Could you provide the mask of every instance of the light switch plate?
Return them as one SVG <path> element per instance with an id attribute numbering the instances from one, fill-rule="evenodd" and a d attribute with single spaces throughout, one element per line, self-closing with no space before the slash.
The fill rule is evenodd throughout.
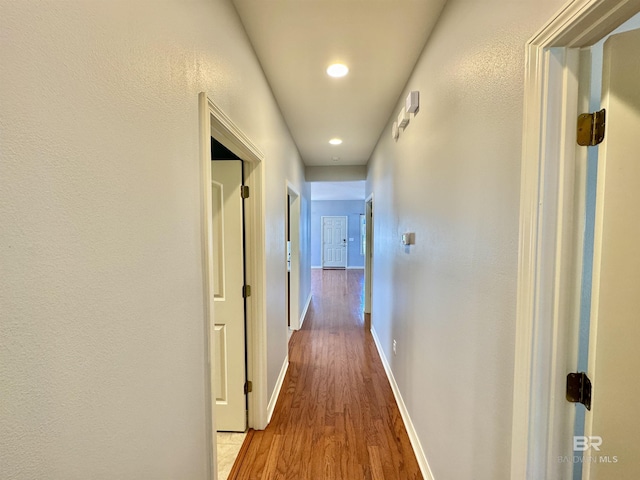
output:
<path id="1" fill-rule="evenodd" d="M 408 114 L 404 108 L 403 108 L 399 114 L 397 121 L 398 123 L 398 127 L 404 129 L 405 129 L 409 122 L 410 118 L 409 113 Z"/>

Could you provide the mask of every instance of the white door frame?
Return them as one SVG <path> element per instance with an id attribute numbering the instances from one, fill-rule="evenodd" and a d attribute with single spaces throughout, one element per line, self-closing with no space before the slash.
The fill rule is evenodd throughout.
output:
<path id="1" fill-rule="evenodd" d="M 566 237 L 574 179 L 569 167 L 575 160 L 575 128 L 578 91 L 578 82 L 574 75 L 578 60 L 577 48 L 592 45 L 639 11 L 638 3 L 625 0 L 575 0 L 560 11 L 526 44 L 523 150 L 521 190 L 516 339 L 511 466 L 511 480 L 546 478 L 546 470 L 554 460 L 548 456 L 554 418 L 554 396 L 565 394 L 554 390 L 558 363 L 569 354 L 557 342 L 558 327 L 562 324 L 560 301 L 566 279 L 564 274 L 567 258 L 568 241 Z"/>
<path id="2" fill-rule="evenodd" d="M 289 211 L 289 223 L 291 247 L 290 285 L 289 290 L 290 328 L 299 331 L 301 324 L 299 303 L 300 291 L 300 194 L 290 181 L 286 181 L 285 202 L 290 196 L 291 200 Z M 286 250 L 285 252 L 285 263 L 286 261 Z"/>
<path id="3" fill-rule="evenodd" d="M 211 365 L 215 360 L 212 338 L 212 329 L 215 324 L 213 302 L 213 267 L 211 181 L 211 135 L 244 161 L 245 185 L 249 186 L 251 194 L 245 202 L 245 237 L 247 247 L 245 251 L 245 266 L 247 282 L 253 288 L 246 305 L 247 331 L 247 379 L 252 381 L 253 389 L 248 395 L 248 427 L 263 430 L 267 424 L 267 359 L 266 336 L 266 300 L 264 292 L 266 281 L 266 270 L 264 208 L 264 155 L 221 109 L 216 106 L 203 91 L 199 96 L 202 232 L 205 332 L 204 330 L 206 355 L 205 374 L 206 410 L 208 424 L 207 433 L 207 448 L 209 452 L 209 478 L 217 479 L 215 420 L 215 404 L 211 391 L 213 369 Z"/>
<path id="4" fill-rule="evenodd" d="M 320 217 L 321 223 L 321 237 L 320 241 L 321 249 L 321 268 L 324 268 L 324 218 L 345 218 L 345 234 L 348 239 L 348 216 L 344 215 L 324 215 Z M 348 269 L 348 256 L 349 244 L 348 240 L 345 248 L 345 270 Z"/>
<path id="5" fill-rule="evenodd" d="M 373 246 L 373 193 L 366 198 L 365 203 L 366 240 L 365 241 L 365 279 L 364 286 L 365 290 L 364 305 L 364 313 L 371 314 L 372 292 L 372 286 L 373 252 L 372 250 Z"/>

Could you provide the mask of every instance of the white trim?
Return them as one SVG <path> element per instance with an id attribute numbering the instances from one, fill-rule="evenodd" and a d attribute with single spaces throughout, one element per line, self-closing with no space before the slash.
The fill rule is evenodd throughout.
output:
<path id="1" fill-rule="evenodd" d="M 276 406 L 277 402 L 289 365 L 288 356 L 285 359 L 278 377 L 276 383 L 274 390 L 268 404 L 267 409 L 267 424 L 270 422 Z"/>
<path id="2" fill-rule="evenodd" d="M 291 233 L 291 256 L 288 299 L 289 305 L 289 316 L 290 328 L 296 330 L 300 328 L 299 316 L 300 308 L 300 282 L 301 278 L 300 263 L 300 230 L 301 208 L 301 197 L 299 192 L 290 181 L 285 180 L 285 202 L 289 196 L 291 199 L 291 205 L 286 205 L 285 212 L 289 211 L 288 226 Z"/>
<path id="3" fill-rule="evenodd" d="M 349 266 L 345 268 L 348 269 L 357 269 L 364 270 L 365 268 L 365 266 Z M 320 266 L 311 266 L 311 269 L 321 269 L 324 267 Z"/>
<path id="4" fill-rule="evenodd" d="M 374 327 L 372 325 L 371 330 L 371 334 L 384 368 L 390 384 L 400 412 L 414 452 L 420 468 L 424 480 L 435 480 L 429 465 L 425 454 L 414 426 L 395 379 L 389 363 L 385 355 Z"/>
<path id="5" fill-rule="evenodd" d="M 307 299 L 305 303 L 305 305 L 300 317 L 299 322 L 299 328 L 301 328 L 303 324 L 306 317 L 306 315 L 312 299 L 312 293 L 310 292 Z"/>
<path id="6" fill-rule="evenodd" d="M 372 306 L 373 267 L 373 249 L 374 241 L 373 234 L 374 222 L 373 218 L 374 206 L 374 195 L 373 192 L 365 199 L 365 215 L 371 212 L 370 219 L 366 219 L 366 247 L 365 258 L 364 303 L 364 313 L 368 313 L 371 314 Z"/>
<path id="7" fill-rule="evenodd" d="M 245 183 L 253 194 L 245 203 L 245 233 L 248 247 L 245 253 L 245 265 L 247 278 L 252 287 L 252 295 L 247 303 L 247 376 L 253 383 L 253 392 L 248 394 L 248 426 L 257 429 L 265 429 L 267 422 L 267 380 L 266 305 L 265 289 L 266 279 L 265 224 L 263 212 L 265 201 L 265 194 L 263 166 L 264 155 L 234 123 L 203 91 L 199 96 L 199 122 L 201 177 L 201 193 L 204 302 L 206 363 L 205 368 L 205 401 L 208 427 L 206 440 L 209 458 L 208 478 L 217 479 L 215 421 L 215 403 L 212 399 L 211 386 L 215 354 L 211 338 L 214 322 L 213 301 L 212 225 L 211 184 L 211 135 L 244 160 Z"/>
<path id="8" fill-rule="evenodd" d="M 207 468 L 207 478 L 217 480 L 217 444 L 215 432 L 215 404 L 212 393 L 213 375 L 214 370 L 211 364 L 213 357 L 212 349 L 214 344 L 212 340 L 214 320 L 213 307 L 214 303 L 213 280 L 212 210 L 210 178 L 211 180 L 211 164 L 210 117 L 207 95 L 202 92 L 199 96 L 199 123 L 201 186 L 201 237 L 203 261 L 204 336 L 205 362 L 205 407 L 206 426 L 205 430 L 208 461 Z"/>
<path id="9" fill-rule="evenodd" d="M 243 161 L 256 162 L 260 162 L 264 160 L 264 155 L 260 149 L 245 135 L 225 113 L 222 109 L 221 109 L 207 97 L 210 114 L 217 120 L 211 124 L 211 132 L 217 140 L 230 150 L 238 155 Z M 204 92 L 199 95 L 206 95 Z"/>
<path id="10" fill-rule="evenodd" d="M 576 57 L 569 49 L 591 45 L 636 13 L 639 4 L 626 0 L 576 0 L 566 5 L 526 45 L 523 147 L 521 187 L 520 227 L 514 381 L 511 479 L 516 480 L 546 478 L 547 469 L 553 460 L 548 457 L 553 416 L 553 377 L 560 355 L 564 355 L 555 341 L 553 332 L 559 321 L 556 295 L 563 279 L 563 267 L 566 255 L 562 233 L 566 225 L 565 217 L 568 180 L 563 169 L 564 162 L 571 159 L 571 150 L 563 141 L 563 132 L 568 132 L 569 102 L 574 102 L 578 87 L 567 80 L 566 75 Z M 559 48 L 552 56 L 550 51 L 552 47 Z"/>

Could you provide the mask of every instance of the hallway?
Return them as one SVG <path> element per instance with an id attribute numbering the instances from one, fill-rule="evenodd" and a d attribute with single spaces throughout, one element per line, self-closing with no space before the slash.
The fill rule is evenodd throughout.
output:
<path id="1" fill-rule="evenodd" d="M 266 430 L 253 432 L 248 438 L 230 479 L 294 479 L 298 480 L 423 479 L 421 474 L 372 336 L 364 330 L 362 312 L 364 283 L 362 270 L 312 270 L 313 300 L 302 329 L 292 335 L 289 346 L 289 367 L 272 420 Z"/>

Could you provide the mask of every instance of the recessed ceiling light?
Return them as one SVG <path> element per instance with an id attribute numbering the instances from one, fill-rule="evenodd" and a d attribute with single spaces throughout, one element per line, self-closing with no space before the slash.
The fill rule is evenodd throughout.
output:
<path id="1" fill-rule="evenodd" d="M 329 76 L 336 77 L 342 77 L 346 75 L 348 75 L 347 74 L 349 70 L 347 66 L 343 64 L 333 64 L 328 67 L 326 71 Z"/>
<path id="2" fill-rule="evenodd" d="M 333 138 L 328 142 L 332 145 L 340 145 L 342 142 L 342 140 L 338 138 Z"/>

